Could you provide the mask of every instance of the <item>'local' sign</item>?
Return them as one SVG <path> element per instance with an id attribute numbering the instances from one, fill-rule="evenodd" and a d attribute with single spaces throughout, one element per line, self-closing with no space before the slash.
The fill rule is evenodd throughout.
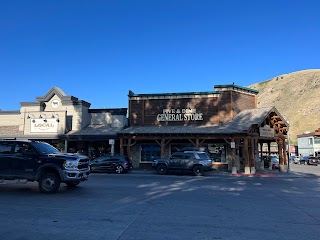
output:
<path id="1" fill-rule="evenodd" d="M 31 127 L 30 132 L 35 133 L 57 133 L 58 131 L 58 123 L 56 119 L 51 119 L 51 118 L 49 119 L 32 119 L 31 122 Z"/>
<path id="2" fill-rule="evenodd" d="M 203 119 L 203 114 L 201 113 L 197 113 L 197 110 L 195 109 L 163 109 L 163 111 L 162 113 L 157 115 L 157 121 L 202 121 Z"/>

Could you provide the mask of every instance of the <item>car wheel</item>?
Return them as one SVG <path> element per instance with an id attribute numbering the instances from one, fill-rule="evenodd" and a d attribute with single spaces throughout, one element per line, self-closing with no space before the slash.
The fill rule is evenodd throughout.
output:
<path id="1" fill-rule="evenodd" d="M 203 166 L 196 165 L 198 166 L 194 166 L 193 170 L 193 174 L 196 176 L 200 176 L 203 175 Z"/>
<path id="2" fill-rule="evenodd" d="M 159 164 L 161 165 L 158 165 L 156 169 L 157 169 L 157 173 L 161 175 L 165 175 L 167 172 L 167 166 L 163 164 Z"/>
<path id="3" fill-rule="evenodd" d="M 39 182 L 39 188 L 41 192 L 46 193 L 54 193 L 59 189 L 61 181 L 58 175 L 54 173 L 45 173 L 40 177 Z"/>
<path id="4" fill-rule="evenodd" d="M 70 187 L 73 187 L 77 186 L 80 182 L 81 181 L 78 181 L 74 182 L 66 182 L 66 185 Z"/>
<path id="5" fill-rule="evenodd" d="M 115 169 L 115 172 L 119 174 L 123 173 L 124 169 L 121 165 L 117 165 Z"/>

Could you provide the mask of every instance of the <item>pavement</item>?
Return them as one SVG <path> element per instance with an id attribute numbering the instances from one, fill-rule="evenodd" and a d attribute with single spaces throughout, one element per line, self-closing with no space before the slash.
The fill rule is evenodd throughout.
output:
<path id="1" fill-rule="evenodd" d="M 306 177 L 308 174 L 296 172 L 289 171 L 287 172 L 280 172 L 279 169 L 274 170 L 266 169 L 259 169 L 261 170 L 256 170 L 256 174 L 248 174 L 241 172 L 232 175 L 230 171 L 226 171 L 214 170 L 210 172 L 206 172 L 204 176 L 219 176 L 223 177 L 224 176 L 228 177 L 232 176 L 237 177 L 291 177 L 289 178 L 296 177 Z M 149 168 L 136 168 L 132 170 L 132 173 L 143 174 L 141 173 L 150 174 L 156 174 L 156 170 Z"/>

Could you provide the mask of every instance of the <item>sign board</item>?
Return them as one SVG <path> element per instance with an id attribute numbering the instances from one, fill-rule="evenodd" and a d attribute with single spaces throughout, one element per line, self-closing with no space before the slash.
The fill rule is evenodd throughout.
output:
<path id="1" fill-rule="evenodd" d="M 235 142 L 231 142 L 230 146 L 231 144 L 231 148 L 235 148 Z"/>
<path id="2" fill-rule="evenodd" d="M 109 143 L 110 145 L 114 145 L 115 141 L 114 139 L 109 139 Z"/>
<path id="3" fill-rule="evenodd" d="M 261 138 L 262 137 L 274 137 L 274 130 L 272 127 L 271 129 L 269 125 L 265 125 L 264 127 L 260 127 L 259 129 Z"/>
<path id="4" fill-rule="evenodd" d="M 199 113 L 196 109 L 163 109 L 161 113 L 157 115 L 157 121 L 161 122 L 162 121 L 203 121 L 203 113 Z"/>
<path id="5" fill-rule="evenodd" d="M 58 131 L 58 127 L 59 121 L 58 123 L 56 119 L 46 119 L 40 118 L 42 119 L 32 119 L 30 122 L 31 125 L 30 130 L 31 133 L 57 133 Z"/>

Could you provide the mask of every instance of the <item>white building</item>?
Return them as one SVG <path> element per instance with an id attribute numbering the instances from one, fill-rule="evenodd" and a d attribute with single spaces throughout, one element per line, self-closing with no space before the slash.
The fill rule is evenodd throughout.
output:
<path id="1" fill-rule="evenodd" d="M 297 135 L 298 143 L 298 151 L 299 155 L 306 156 L 320 156 L 320 127 L 317 131 L 316 129 L 315 132 L 307 132 L 300 135 Z"/>
<path id="2" fill-rule="evenodd" d="M 117 136 L 118 131 L 122 130 L 127 124 L 127 108 L 99 109 L 90 109 L 91 104 L 87 102 L 66 94 L 60 88 L 52 87 L 44 96 L 36 97 L 36 101 L 32 102 L 20 102 L 20 110 L 14 111 L 0 111 L 0 139 L 27 139 L 32 140 L 45 141 L 66 152 L 80 152 L 89 156 L 101 154 L 116 150 L 113 145 L 119 146 Z"/>

